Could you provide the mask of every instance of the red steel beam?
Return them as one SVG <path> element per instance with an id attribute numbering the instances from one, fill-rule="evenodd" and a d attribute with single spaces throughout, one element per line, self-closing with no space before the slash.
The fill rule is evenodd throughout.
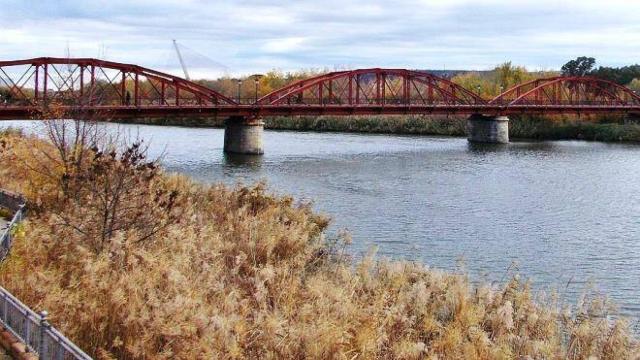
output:
<path id="1" fill-rule="evenodd" d="M 611 114 L 640 113 L 640 105 L 604 106 L 564 105 L 514 105 L 510 106 L 488 105 L 472 105 L 460 106 L 440 105 L 432 106 L 414 105 L 410 106 L 400 105 L 386 105 L 375 104 L 371 105 L 259 105 L 219 106 L 148 106 L 136 108 L 119 106 L 91 106 L 81 107 L 62 106 L 61 109 L 68 111 L 72 114 L 76 112 L 81 115 L 93 115 L 101 117 L 106 121 L 119 118 L 177 116 L 209 117 L 214 116 L 226 117 L 231 116 L 259 117 L 268 116 L 282 116 L 305 115 L 311 116 L 330 115 L 340 116 L 355 115 L 405 115 L 416 114 L 465 115 L 477 113 L 489 115 L 511 115 L 534 114 L 554 115 L 561 114 Z M 9 106 L 0 108 L 0 119 L 30 119 L 37 118 L 42 108 L 35 106 Z"/>
<path id="2" fill-rule="evenodd" d="M 35 102 L 39 101 L 38 100 L 39 94 L 39 65 L 36 65 L 35 68 L 35 77 L 34 96 Z"/>
<path id="3" fill-rule="evenodd" d="M 114 115 L 121 117 L 134 116 L 160 116 L 184 113 L 196 116 L 289 116 L 294 115 L 447 114 L 562 114 L 572 113 L 583 114 L 640 112 L 640 96 L 620 85 L 600 79 L 585 77 L 558 77 L 535 80 L 515 87 L 504 92 L 490 102 L 448 80 L 420 72 L 398 69 L 363 69 L 330 73 L 299 81 L 294 84 L 275 91 L 259 100 L 257 105 L 239 105 L 225 96 L 196 83 L 139 66 L 92 59 L 37 58 L 24 60 L 0 62 L 0 67 L 20 65 L 29 65 L 35 68 L 35 82 L 32 105 L 13 106 L 8 104 L 0 109 L 0 118 L 20 118 L 37 116 L 42 104 L 46 105 L 49 95 L 47 91 L 51 65 L 57 76 L 61 76 L 54 65 L 73 64 L 80 68 L 80 96 L 90 93 L 89 102 L 79 104 L 84 110 L 107 117 Z M 120 92 L 122 96 L 119 106 L 101 102 L 96 97 L 96 67 L 104 74 L 104 69 L 115 69 L 122 73 Z M 141 87 L 141 76 L 148 80 L 160 82 L 159 103 L 154 99 L 158 94 L 150 94 Z M 127 74 L 132 74 L 134 85 L 133 107 L 126 100 L 126 84 Z M 53 92 L 53 98 L 58 93 L 68 91 L 74 96 L 73 73 L 70 84 L 64 77 L 62 86 Z M 317 91 L 318 104 L 304 104 L 304 91 Z M 85 70 L 90 65 L 90 89 L 86 92 L 84 82 Z M 175 101 L 171 103 L 166 91 L 167 85 L 175 89 Z M 415 95 L 419 96 L 421 103 L 413 102 L 411 86 L 415 88 Z M 386 103 L 387 87 L 395 101 Z M 22 81 L 9 79 L 11 83 L 17 83 L 23 88 Z M 328 90 L 328 102 L 324 97 L 324 87 Z M 401 91 L 392 85 L 400 81 Z M 367 101 L 363 103 L 360 98 L 362 91 Z M 78 111 L 77 107 L 68 107 L 68 111 Z M 341 85 L 348 81 L 348 91 Z M 333 85 L 337 84 L 338 91 L 334 92 Z M 375 84 L 370 80 L 375 75 Z M 526 101 L 532 97 L 534 102 Z"/>
<path id="4" fill-rule="evenodd" d="M 48 64 L 45 63 L 44 66 L 43 83 L 44 81 L 43 88 L 43 100 L 46 105 L 47 97 L 47 93 L 48 75 Z"/>
<path id="5" fill-rule="evenodd" d="M 137 73 L 135 73 L 134 84 L 134 91 L 135 105 L 137 108 L 140 104 L 139 93 L 139 74 Z"/>

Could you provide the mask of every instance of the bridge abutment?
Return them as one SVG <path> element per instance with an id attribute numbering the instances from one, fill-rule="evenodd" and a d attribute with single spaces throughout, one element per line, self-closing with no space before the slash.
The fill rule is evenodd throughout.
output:
<path id="1" fill-rule="evenodd" d="M 232 116 L 225 121 L 224 148 L 225 153 L 256 155 L 260 155 L 264 153 L 263 141 L 264 123 L 261 119 L 248 119 L 242 116 Z"/>
<path id="2" fill-rule="evenodd" d="M 506 116 L 487 116 L 479 114 L 472 114 L 467 121 L 468 142 L 505 144 L 509 142 L 509 118 Z"/>

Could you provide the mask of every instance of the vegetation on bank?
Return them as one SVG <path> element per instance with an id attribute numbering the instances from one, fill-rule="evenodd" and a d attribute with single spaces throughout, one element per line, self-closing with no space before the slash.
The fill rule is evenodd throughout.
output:
<path id="1" fill-rule="evenodd" d="M 294 117 L 275 117 L 265 118 L 265 128 L 276 130 L 287 130 L 333 132 L 376 133 L 395 134 L 433 135 L 456 136 L 465 136 L 466 118 L 439 116 L 430 117 L 424 116 L 352 116 L 346 117 L 342 116 L 321 116 L 317 117 L 301 116 Z"/>
<path id="2" fill-rule="evenodd" d="M 356 261 L 345 254 L 343 241 L 324 238 L 327 218 L 313 212 L 308 204 L 299 204 L 289 197 L 273 197 L 261 185 L 231 188 L 196 183 L 185 177 L 167 174 L 146 156 L 142 142 L 105 141 L 105 135 L 87 123 L 47 121 L 48 142 L 9 131 L 0 135 L 0 186 L 27 195 L 31 216 L 19 227 L 11 255 L 0 266 L 0 283 L 34 309 L 48 309 L 52 322 L 77 344 L 98 359 L 287 358 L 364 358 L 515 359 L 526 358 L 565 359 L 632 359 L 640 356 L 640 346 L 624 320 L 610 320 L 612 313 L 604 300 L 587 296 L 575 307 L 564 306 L 555 295 L 535 295 L 527 283 L 516 278 L 503 285 L 472 286 L 465 275 L 439 271 L 417 263 L 376 260 L 372 255 Z"/>
<path id="3" fill-rule="evenodd" d="M 466 117 L 452 116 L 367 116 L 342 117 L 320 116 L 322 117 L 287 117 L 265 118 L 265 128 L 279 130 L 322 131 L 419 135 L 458 136 L 466 136 Z M 640 142 L 640 124 L 636 122 L 627 122 L 621 117 L 585 117 L 579 118 L 568 116 L 544 117 L 522 116 L 512 116 L 509 125 L 510 137 L 514 139 L 555 140 L 582 140 L 612 142 Z"/>
<path id="4" fill-rule="evenodd" d="M 460 116 L 415 116 L 322 116 L 268 117 L 264 119 L 266 129 L 279 130 L 387 134 L 413 135 L 455 136 L 462 137 L 466 136 L 466 117 Z M 587 117 L 558 116 L 552 117 L 520 116 L 510 116 L 509 131 L 511 139 L 548 140 L 581 140 L 611 142 L 640 142 L 640 122 L 632 118 L 626 119 L 620 116 L 614 117 Z M 146 118 L 126 121 L 130 123 L 153 125 L 204 127 L 224 127 L 224 121 L 220 118 L 197 119 L 191 118 Z"/>
<path id="5" fill-rule="evenodd" d="M 620 117 L 600 117 L 596 116 L 592 117 L 584 116 L 580 118 L 568 116 L 559 116 L 555 117 L 539 118 L 528 116 L 512 117 L 509 125 L 509 132 L 511 137 L 517 139 L 552 140 L 579 140 L 613 142 L 640 142 L 640 123 L 637 119 Z"/>

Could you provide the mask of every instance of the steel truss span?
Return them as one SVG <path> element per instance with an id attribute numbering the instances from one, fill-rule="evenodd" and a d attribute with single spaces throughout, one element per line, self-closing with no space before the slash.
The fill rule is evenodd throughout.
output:
<path id="1" fill-rule="evenodd" d="M 201 106 L 234 105 L 234 101 L 217 92 L 193 82 L 178 77 L 135 65 L 85 58 L 70 59 L 66 58 L 37 58 L 17 61 L 0 61 L 0 88 L 9 89 L 9 101 L 3 106 L 34 106 L 59 101 L 72 103 L 77 106 L 128 107 L 163 106 Z"/>
<path id="2" fill-rule="evenodd" d="M 448 80 L 427 73 L 415 71 L 398 69 L 383 69 L 375 68 L 335 72 L 299 81 L 269 94 L 260 99 L 257 103 L 267 105 L 343 105 L 412 106 L 471 106 L 485 104 L 485 100 L 468 90 Z"/>
<path id="3" fill-rule="evenodd" d="M 593 106 L 613 107 L 622 106 L 640 106 L 640 97 L 628 88 L 606 80 L 590 77 L 554 77 L 534 80 L 514 87 L 490 101 L 490 104 L 498 104 L 510 106 L 524 106 L 528 105 L 547 106 L 582 106 L 586 107 Z"/>
<path id="4" fill-rule="evenodd" d="M 44 58 L 0 62 L 0 119 L 38 118 L 54 104 L 64 111 L 98 114 L 105 117 L 182 116 L 234 116 L 247 117 L 309 115 L 426 114 L 471 114 L 478 113 L 490 115 L 531 114 L 559 114 L 572 113 L 583 114 L 640 112 L 640 97 L 629 89 L 605 80 L 588 77 L 558 77 L 539 79 L 516 86 L 491 100 L 482 98 L 472 91 L 443 78 L 425 72 L 400 69 L 363 69 L 333 72 L 299 81 L 272 92 L 250 104 L 240 104 L 223 94 L 191 81 L 140 66 L 87 58 Z"/>

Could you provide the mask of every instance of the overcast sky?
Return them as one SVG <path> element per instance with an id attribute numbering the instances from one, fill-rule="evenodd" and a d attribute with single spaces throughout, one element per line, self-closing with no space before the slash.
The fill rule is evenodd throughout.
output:
<path id="1" fill-rule="evenodd" d="M 531 1 L 403 0 L 393 1 L 339 0 L 304 1 L 258 0 L 234 1 L 170 0 L 0 0 L 0 59 L 13 59 L 43 56 L 66 56 L 67 48 L 73 57 L 97 57 L 136 64 L 181 74 L 171 40 L 176 38 L 181 45 L 187 65 L 196 76 L 210 76 L 225 69 L 232 74 L 263 72 L 275 68 L 287 71 L 301 68 L 384 67 L 431 69 L 487 69 L 509 60 L 533 69 L 557 69 L 569 59 L 582 55 L 593 56 L 603 65 L 622 65 L 640 62 L 640 1 L 603 0 L 537 0 Z"/>

